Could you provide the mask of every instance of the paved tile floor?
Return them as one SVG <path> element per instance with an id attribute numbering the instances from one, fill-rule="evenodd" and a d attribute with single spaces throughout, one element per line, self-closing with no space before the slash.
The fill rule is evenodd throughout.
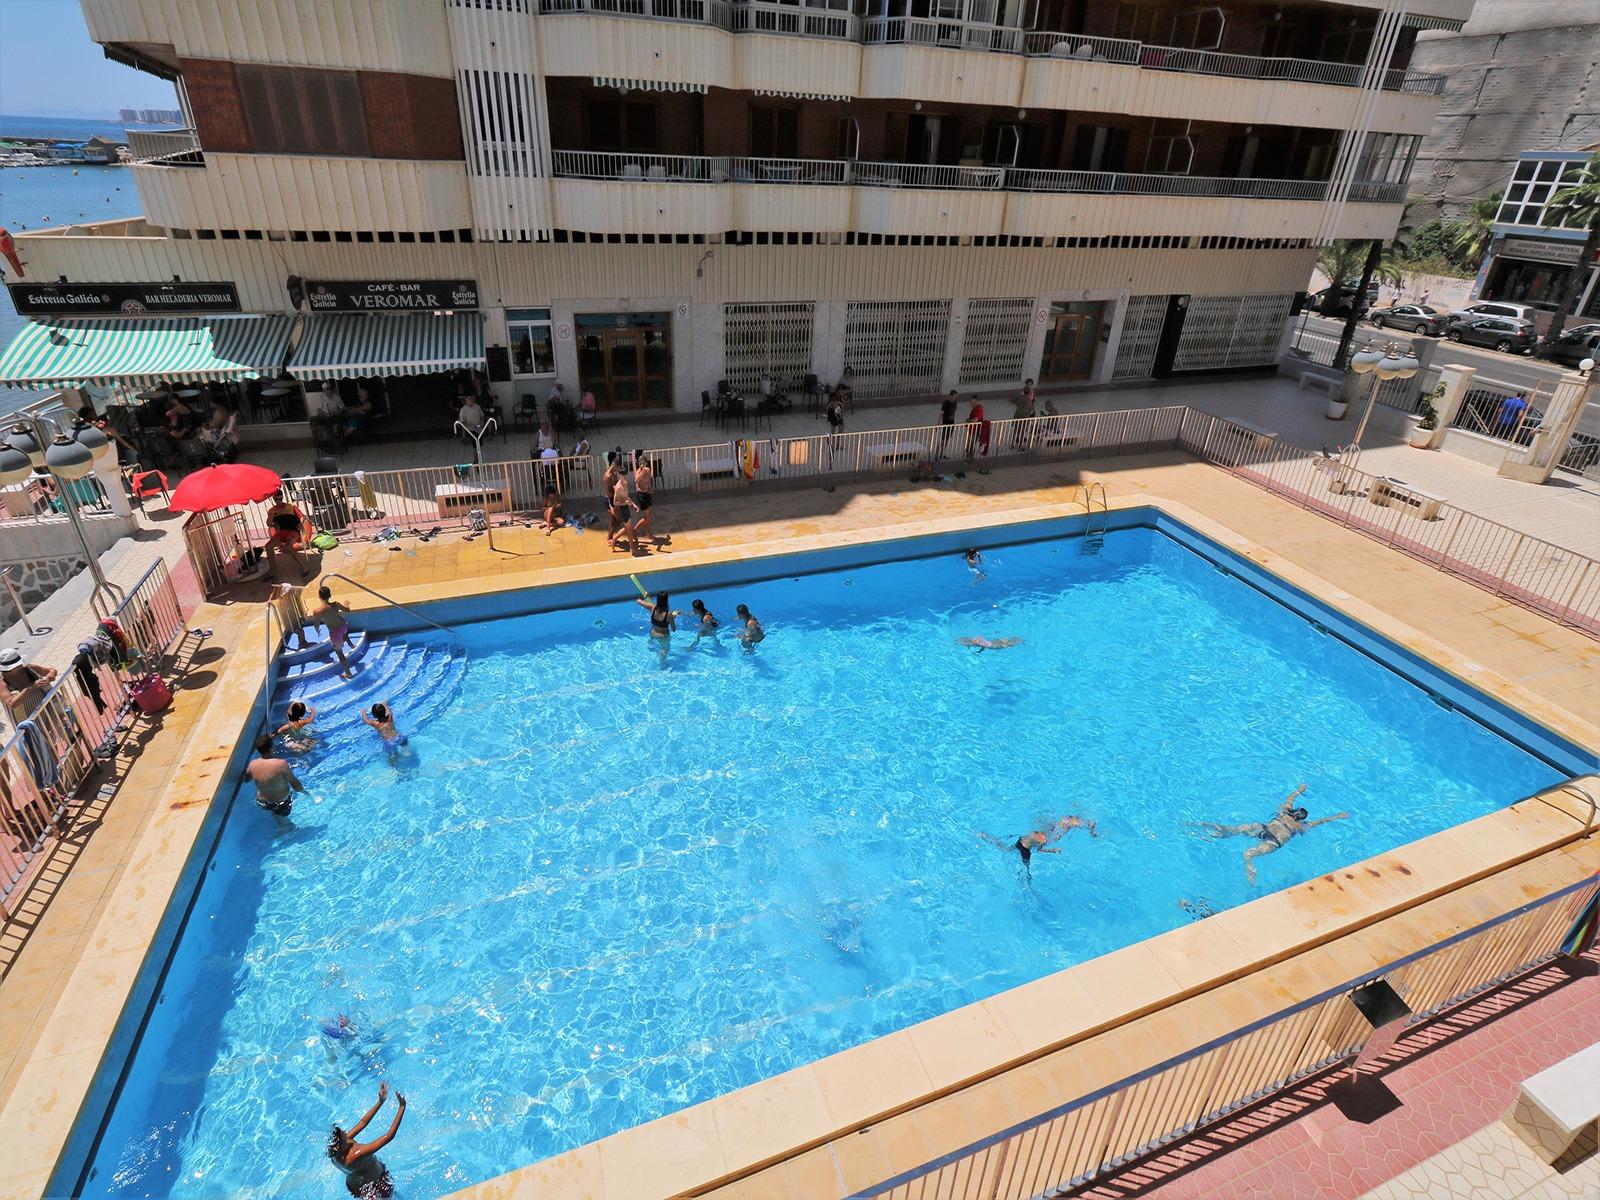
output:
<path id="1" fill-rule="evenodd" d="M 1493 469 L 1449 453 L 1413 449 L 1399 436 L 1368 428 L 1361 466 L 1367 471 L 1395 476 L 1442 496 L 1466 510 L 1593 557 L 1600 557 L 1600 481 L 1559 472 L 1548 485 L 1538 486 L 1499 478 Z M 1353 437 L 1358 414 L 1353 410 L 1343 421 L 1327 421 L 1322 393 L 1299 390 L 1293 381 L 1276 377 L 1069 392 L 1050 397 L 1061 412 L 1087 412 L 1184 404 L 1275 432 L 1286 442 L 1311 449 L 1345 443 Z M 691 420 L 604 420 L 591 440 L 596 451 L 613 446 L 642 449 L 719 444 L 738 434 Z M 339 462 L 344 471 L 443 466 L 464 460 L 465 448 L 453 438 L 353 447 Z M 859 408 L 848 414 L 847 431 L 937 424 L 938 405 L 930 403 Z M 809 436 L 826 430 L 821 419 L 798 408 L 749 433 L 778 437 Z M 309 449 L 251 451 L 248 459 L 288 474 L 309 473 L 314 455 Z M 486 439 L 483 454 L 488 461 L 520 460 L 529 457 L 529 432 L 525 429 Z M 990 419 L 1012 416 L 1012 404 L 1000 397 L 985 402 Z"/>

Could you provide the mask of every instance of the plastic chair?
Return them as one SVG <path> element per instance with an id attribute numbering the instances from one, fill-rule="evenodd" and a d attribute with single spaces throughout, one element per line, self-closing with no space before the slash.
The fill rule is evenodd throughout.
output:
<path id="1" fill-rule="evenodd" d="M 539 423 L 538 408 L 536 397 L 531 394 L 522 394 L 512 411 L 513 429 L 520 429 L 525 422 L 531 428 L 537 428 Z"/>
<path id="2" fill-rule="evenodd" d="M 170 495 L 168 479 L 164 473 L 158 470 L 140 470 L 138 464 L 132 464 L 127 469 L 126 476 L 130 494 L 142 510 L 144 500 L 159 495 L 170 506 Z"/>

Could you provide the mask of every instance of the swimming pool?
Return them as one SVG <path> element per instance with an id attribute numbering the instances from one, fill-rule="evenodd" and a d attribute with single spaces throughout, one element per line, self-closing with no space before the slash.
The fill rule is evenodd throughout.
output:
<path id="1" fill-rule="evenodd" d="M 303 771 L 313 794 L 284 831 L 246 799 L 234 802 L 88 1168 L 89 1195 L 326 1195 L 337 1183 L 322 1151 L 330 1123 L 358 1118 L 382 1075 L 412 1100 L 400 1139 L 382 1155 L 409 1197 L 443 1193 L 869 1039 L 1505 805 L 1562 777 L 1567 766 L 1512 743 L 1152 527 L 1113 531 L 1096 557 L 1070 539 L 992 547 L 978 579 L 956 553 L 697 592 L 725 619 L 744 600 L 769 626 L 757 654 L 678 643 L 660 671 L 637 605 L 612 603 L 467 626 L 461 646 L 440 634 L 392 636 L 368 651 L 359 703 L 392 698 L 411 753 L 392 765 L 335 692 L 319 700 L 327 730 Z M 1264 821 L 1301 780 L 1312 817 L 1352 812 L 1261 858 L 1255 887 L 1240 866 L 1245 840 L 1196 837 L 1188 823 Z M 1098 822 L 1099 838 L 1075 831 L 1031 865 L 993 846 L 1071 812 Z M 956 639 L 1021 637 L 1020 646 L 978 653 Z M 343 1014 L 355 1035 L 327 1036 Z"/>

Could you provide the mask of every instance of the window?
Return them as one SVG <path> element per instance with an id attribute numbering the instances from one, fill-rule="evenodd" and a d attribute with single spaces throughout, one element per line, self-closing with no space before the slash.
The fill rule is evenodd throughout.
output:
<path id="1" fill-rule="evenodd" d="M 1187 175 L 1192 169 L 1195 151 L 1188 121 L 1158 120 L 1152 123 L 1152 131 L 1147 150 L 1145 171 L 1152 174 Z"/>
<path id="2" fill-rule="evenodd" d="M 652 101 L 640 101 L 593 97 L 587 101 L 588 149 L 605 151 L 655 151 L 657 147 L 656 104 Z"/>
<path id="3" fill-rule="evenodd" d="M 1587 161 L 1586 157 L 1567 159 L 1524 160 L 1520 162 L 1507 189 L 1496 219 L 1497 223 L 1538 227 L 1545 227 L 1544 208 L 1554 194 L 1563 187 L 1574 183 Z"/>
<path id="4" fill-rule="evenodd" d="M 750 110 L 750 155 L 759 158 L 798 158 L 798 108 L 784 107 L 752 106 Z"/>
<path id="5" fill-rule="evenodd" d="M 513 372 L 520 377 L 553 375 L 555 371 L 551 335 L 550 310 L 546 308 L 532 309 L 507 309 L 507 317 Z"/>
<path id="6" fill-rule="evenodd" d="M 356 72 L 239 64 L 235 67 L 244 113 L 254 150 L 261 152 L 360 155 L 369 154 L 360 87 Z"/>
<path id="7" fill-rule="evenodd" d="M 835 157 L 847 160 L 855 160 L 859 157 L 860 141 L 860 125 L 855 117 L 840 117 L 837 125 Z"/>
<path id="8" fill-rule="evenodd" d="M 1408 178 L 1421 137 L 1387 133 L 1369 133 L 1364 141 L 1356 176 L 1357 180 L 1366 181 L 1404 183 Z"/>
<path id="9" fill-rule="evenodd" d="M 1129 137 L 1127 130 L 1108 126 L 1086 125 L 1078 128 L 1074 144 L 1071 169 L 1080 171 L 1103 172 L 1116 172 L 1122 170 Z"/>
<path id="10" fill-rule="evenodd" d="M 1157 9 L 1154 3 L 1136 3 L 1129 0 L 1120 0 L 1115 9 L 1112 37 L 1140 41 L 1155 41 Z"/>

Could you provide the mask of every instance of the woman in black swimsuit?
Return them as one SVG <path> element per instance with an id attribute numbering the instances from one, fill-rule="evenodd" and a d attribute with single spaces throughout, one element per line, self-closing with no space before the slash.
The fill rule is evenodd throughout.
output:
<path id="1" fill-rule="evenodd" d="M 390 1143 L 399 1129 L 408 1103 L 402 1094 L 396 1093 L 398 1108 L 390 1127 L 385 1134 L 369 1143 L 358 1143 L 355 1138 L 369 1123 L 386 1101 L 389 1091 L 387 1083 L 380 1083 L 377 1101 L 348 1132 L 334 1125 L 327 1150 L 329 1157 L 344 1175 L 348 1192 L 361 1200 L 383 1200 L 394 1195 L 394 1184 L 386 1168 L 376 1156 L 376 1152 Z"/>
<path id="2" fill-rule="evenodd" d="M 644 598 L 639 598 L 634 602 L 650 611 L 650 636 L 656 647 L 660 666 L 664 669 L 670 647 L 671 634 L 675 627 L 675 622 L 680 613 L 670 608 L 668 593 L 660 591 L 653 602 Z"/>
<path id="3" fill-rule="evenodd" d="M 1308 821 L 1308 810 L 1293 803 L 1307 790 L 1303 783 L 1284 800 L 1275 816 L 1270 821 L 1227 825 L 1210 822 L 1197 823 L 1195 827 L 1215 838 L 1242 836 L 1256 840 L 1242 854 L 1248 879 L 1253 885 L 1256 881 L 1256 871 L 1253 859 L 1276 851 L 1293 838 L 1318 825 L 1350 817 L 1346 811 Z"/>

